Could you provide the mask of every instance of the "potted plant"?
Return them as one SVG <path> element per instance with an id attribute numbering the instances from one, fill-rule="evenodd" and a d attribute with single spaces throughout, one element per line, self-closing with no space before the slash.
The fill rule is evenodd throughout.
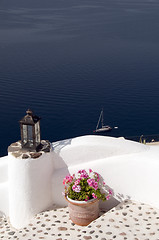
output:
<path id="1" fill-rule="evenodd" d="M 73 222 L 78 225 L 85 226 L 87 225 L 94 220 L 99 216 L 99 201 L 100 199 L 104 201 L 109 199 L 112 194 L 112 190 L 108 190 L 107 195 L 104 192 L 104 188 L 105 184 L 102 180 L 97 172 L 93 172 L 90 168 L 88 171 L 84 170 L 79 170 L 76 177 L 75 173 L 72 175 L 68 175 L 64 178 L 63 183 L 65 186 L 65 193 L 62 193 L 65 195 L 65 199 L 68 201 L 68 205 L 70 217 Z"/>

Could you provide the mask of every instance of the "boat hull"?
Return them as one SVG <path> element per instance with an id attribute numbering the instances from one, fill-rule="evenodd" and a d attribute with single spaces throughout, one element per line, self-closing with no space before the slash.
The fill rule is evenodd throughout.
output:
<path id="1" fill-rule="evenodd" d="M 113 129 L 109 126 L 106 126 L 99 129 L 97 129 L 93 132 L 100 132 L 111 131 Z"/>

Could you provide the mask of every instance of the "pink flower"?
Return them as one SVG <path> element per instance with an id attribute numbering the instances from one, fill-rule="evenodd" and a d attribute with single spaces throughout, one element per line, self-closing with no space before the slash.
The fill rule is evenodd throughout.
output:
<path id="1" fill-rule="evenodd" d="M 92 197 L 95 199 L 97 199 L 97 195 L 96 197 L 95 193 L 92 193 Z"/>
<path id="2" fill-rule="evenodd" d="M 73 179 L 73 176 L 69 175 L 67 175 L 63 180 L 63 184 L 71 183 Z"/>
<path id="3" fill-rule="evenodd" d="M 109 189 L 109 194 L 112 195 L 113 193 L 111 189 Z"/>
<path id="4" fill-rule="evenodd" d="M 106 198 L 108 201 L 110 199 L 110 195 L 107 195 Z"/>
<path id="5" fill-rule="evenodd" d="M 87 182 L 89 185 L 90 186 L 96 190 L 98 189 L 98 182 L 97 182 L 93 179 L 88 179 Z"/>
<path id="6" fill-rule="evenodd" d="M 81 184 L 80 183 L 80 179 L 77 179 L 74 184 L 77 185 Z"/>
<path id="7" fill-rule="evenodd" d="M 103 185 L 107 185 L 106 184 L 103 180 Z"/>
<path id="8" fill-rule="evenodd" d="M 72 188 L 73 191 L 76 192 L 80 192 L 81 190 L 81 189 L 80 185 L 73 185 Z"/>
<path id="9" fill-rule="evenodd" d="M 89 185 L 89 186 L 93 187 L 93 180 L 95 179 L 88 179 L 87 182 Z"/>
<path id="10" fill-rule="evenodd" d="M 89 176 L 85 170 L 79 170 L 78 173 L 80 174 L 80 178 L 88 178 Z"/>
<path id="11" fill-rule="evenodd" d="M 93 172 L 92 171 L 92 169 L 89 169 L 89 173 Z"/>
<path id="12" fill-rule="evenodd" d="M 99 174 L 95 172 L 94 173 L 96 179 L 97 177 L 97 182 L 99 182 Z"/>

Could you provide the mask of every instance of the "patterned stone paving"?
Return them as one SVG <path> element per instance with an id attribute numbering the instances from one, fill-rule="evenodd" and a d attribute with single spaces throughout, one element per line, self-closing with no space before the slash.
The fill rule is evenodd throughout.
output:
<path id="1" fill-rule="evenodd" d="M 156 209 L 145 204 L 139 203 L 132 201 L 128 200 L 121 203 L 116 207 L 112 209 L 106 213 L 103 211 L 100 212 L 100 217 L 87 226 L 83 227 L 73 224 L 69 218 L 68 208 L 55 208 L 55 209 L 46 211 L 36 215 L 30 222 L 30 224 L 24 228 L 19 230 L 14 229 L 10 224 L 8 220 L 4 217 L 0 218 L 0 239 L 9 240 L 7 239 L 16 240 L 37 240 L 41 239 L 52 240 L 87 240 L 91 239 L 108 240 L 151 240 L 159 240 L 159 209 Z"/>

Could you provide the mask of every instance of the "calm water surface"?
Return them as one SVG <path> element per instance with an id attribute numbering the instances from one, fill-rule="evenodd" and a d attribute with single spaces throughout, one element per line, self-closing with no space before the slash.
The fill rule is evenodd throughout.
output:
<path id="1" fill-rule="evenodd" d="M 101 108 L 104 108 L 105 123 L 114 126 L 119 126 L 118 130 L 113 130 L 109 135 L 116 136 L 131 136 L 145 134 L 159 134 L 159 58 L 159 1 L 147 0 L 66 0 L 33 0 L 16 0 L 12 1 L 1 0 L 0 7 L 0 101 L 1 105 L 0 112 L 0 156 L 6 155 L 8 145 L 20 139 L 19 121 L 25 114 L 26 108 L 31 108 L 38 115 L 42 117 L 41 124 L 42 138 L 54 141 L 92 133 L 96 126 Z"/>

